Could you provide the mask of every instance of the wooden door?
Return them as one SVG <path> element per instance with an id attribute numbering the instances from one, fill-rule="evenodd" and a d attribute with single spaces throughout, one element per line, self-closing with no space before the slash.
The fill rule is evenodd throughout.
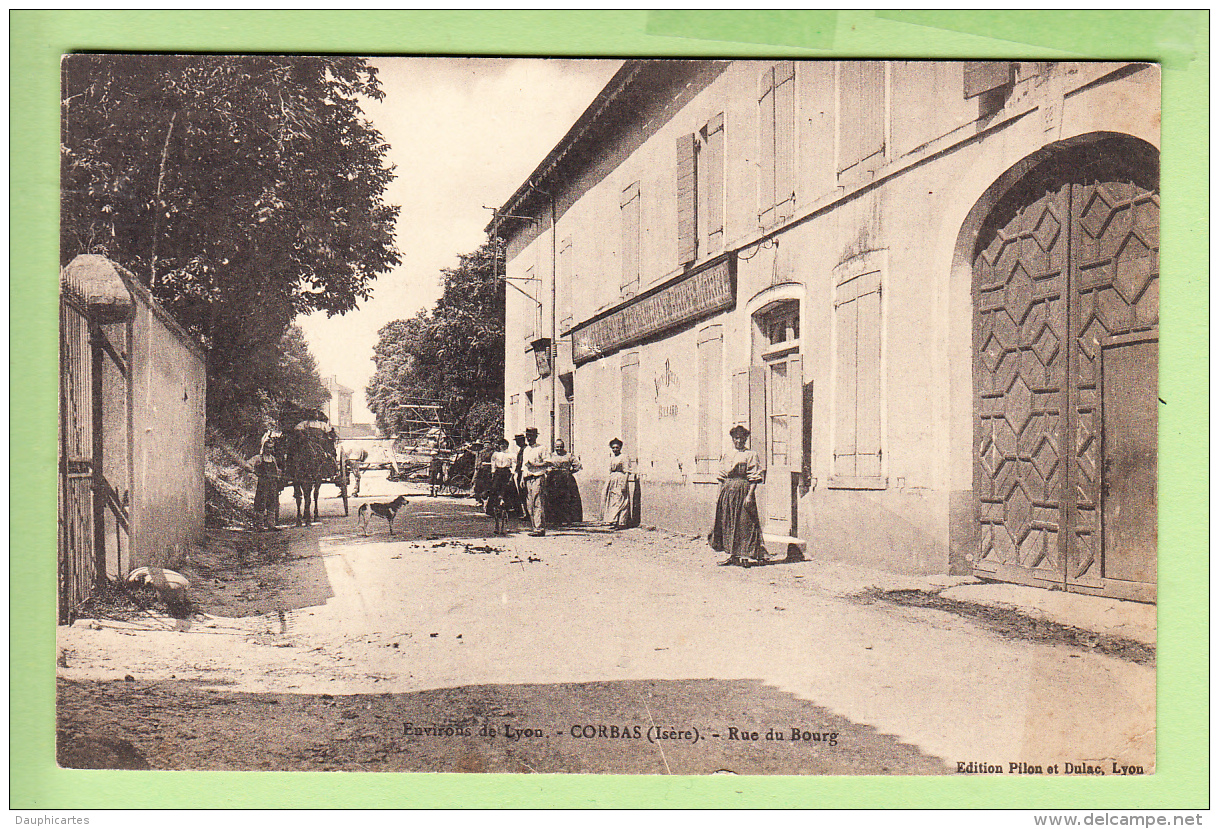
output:
<path id="1" fill-rule="evenodd" d="M 803 363 L 799 354 L 788 355 L 765 362 L 765 448 L 758 454 L 764 454 L 763 463 L 767 467 L 766 480 L 759 498 L 759 506 L 763 515 L 763 530 L 767 535 L 794 536 L 795 530 L 796 491 L 793 485 L 793 472 L 799 472 L 801 465 Z"/>
<path id="2" fill-rule="evenodd" d="M 1147 584 L 1156 582 L 1157 503 L 1157 410 L 1155 397 L 1145 393 L 1146 388 L 1155 388 L 1158 344 L 1153 341 L 1115 344 L 1102 350 L 1103 382 L 1104 439 L 1101 479 L 1103 557 L 1102 578 L 1138 584 Z"/>
<path id="3" fill-rule="evenodd" d="M 983 577 L 1143 599 L 1154 598 L 1154 567 L 1119 570 L 1133 578 L 1107 577 L 1105 537 L 1137 536 L 1145 540 L 1148 504 L 1147 485 L 1132 483 L 1145 506 L 1128 506 L 1101 531 L 1102 484 L 1101 448 L 1107 426 L 1101 382 L 1103 349 L 1133 339 L 1154 344 L 1158 330 L 1158 196 L 1130 182 L 1087 181 L 1052 185 L 1020 207 L 1007 206 L 974 263 L 975 493 L 978 501 L 979 543 L 974 555 L 974 572 Z M 1146 411 L 1156 400 L 1154 349 L 1126 351 L 1115 371 L 1133 373 L 1132 363 L 1140 363 L 1136 405 L 1115 391 L 1114 404 L 1125 409 L 1116 424 L 1142 418 L 1143 448 L 1155 445 L 1154 426 L 1147 438 Z"/>

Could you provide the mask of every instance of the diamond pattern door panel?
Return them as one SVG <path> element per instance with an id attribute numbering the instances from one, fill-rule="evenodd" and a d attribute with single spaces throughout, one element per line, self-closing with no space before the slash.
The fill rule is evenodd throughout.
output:
<path id="1" fill-rule="evenodd" d="M 1064 486 L 1063 418 L 1067 372 L 1064 346 L 1069 238 L 1069 187 L 1065 186 L 1012 214 L 975 259 L 975 490 L 980 498 L 980 544 L 973 563 L 978 574 L 1036 583 L 1061 580 L 1060 533 Z"/>
<path id="2" fill-rule="evenodd" d="M 977 575 L 1030 584 L 1051 584 L 1108 593 L 1101 523 L 1105 485 L 1102 349 L 1132 339 L 1154 341 L 1158 327 L 1158 195 L 1131 182 L 1076 182 L 1047 188 L 1027 205 L 1000 207 L 974 263 L 974 487 L 978 501 L 979 541 L 972 560 Z M 1154 384 L 1138 394 L 1155 396 Z"/>
<path id="3" fill-rule="evenodd" d="M 1073 396 L 1074 487 L 1071 521 L 1071 543 L 1067 551 L 1066 582 L 1101 588 L 1103 584 L 1101 522 L 1103 477 L 1102 446 L 1102 345 L 1115 339 L 1158 331 L 1158 264 L 1159 196 L 1127 181 L 1075 185 L 1072 195 L 1073 214 L 1072 253 L 1075 298 L 1072 316 L 1076 347 Z M 1153 384 L 1141 392 L 1154 399 L 1158 391 Z M 1149 376 L 1156 377 L 1153 365 Z"/>

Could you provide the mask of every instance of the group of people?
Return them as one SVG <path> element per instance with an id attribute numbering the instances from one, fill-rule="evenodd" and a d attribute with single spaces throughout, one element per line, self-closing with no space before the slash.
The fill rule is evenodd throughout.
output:
<path id="1" fill-rule="evenodd" d="M 538 430 L 532 427 L 515 437 L 516 452 L 505 438 L 485 450 L 476 442 L 467 448 L 474 497 L 495 520 L 495 534 L 505 534 L 509 515 L 530 520 L 530 536 L 545 536 L 547 528 L 584 523 L 583 506 L 575 474 L 583 470 L 579 458 L 569 453 L 563 440 L 557 439 L 552 453 L 537 444 Z M 729 431 L 734 448 L 722 456 L 719 473 L 720 483 L 714 525 L 707 538 L 713 550 L 729 554 L 720 566 L 755 566 L 767 562 L 755 492 L 765 475 L 758 452 L 746 447 L 750 432 L 739 424 Z M 627 527 L 630 518 L 632 473 L 620 439 L 611 439 L 608 477 L 602 500 L 602 524 L 615 528 Z M 262 439 L 259 454 L 249 459 L 247 466 L 258 475 L 254 506 L 258 525 L 272 524 L 281 471 L 273 449 L 275 434 L 269 431 Z M 366 450 L 342 451 L 342 462 L 356 482 L 353 495 L 358 496 Z M 434 463 L 429 477 L 434 493 L 443 476 L 443 465 Z"/>
<path id="2" fill-rule="evenodd" d="M 556 439 L 552 453 L 537 443 L 538 431 L 531 427 L 515 437 L 516 451 L 511 451 L 507 439 L 501 439 L 493 451 L 481 461 L 474 479 L 473 494 L 496 520 L 496 534 L 505 533 L 507 517 L 515 516 L 529 520 L 531 527 L 530 536 L 544 536 L 548 528 L 583 524 L 584 508 L 575 475 L 583 470 L 580 459 L 568 452 L 564 440 Z M 622 442 L 616 439 L 611 444 L 610 474 L 604 501 L 603 523 L 615 527 L 626 526 L 629 514 L 628 473 L 625 458 L 621 456 Z"/>
<path id="3" fill-rule="evenodd" d="M 579 459 L 567 453 L 563 440 L 556 440 L 554 452 L 548 454 L 537 442 L 538 430 L 529 427 L 523 435 L 516 435 L 517 451 L 511 453 L 507 439 L 500 439 L 495 451 L 486 458 L 486 511 L 496 518 L 495 533 L 504 533 L 507 515 L 515 513 L 531 520 L 531 536 L 545 536 L 547 527 L 583 522 L 583 508 L 574 475 L 582 469 Z M 755 490 L 765 477 L 759 453 L 747 447 L 750 432 L 739 424 L 729 432 L 734 448 L 722 456 L 719 473 L 720 486 L 714 524 L 707 539 L 714 550 L 729 554 L 720 566 L 754 566 L 766 563 L 768 555 L 764 546 Z M 610 440 L 609 475 L 603 495 L 602 523 L 615 528 L 627 526 L 631 511 L 631 469 L 620 439 Z M 475 476 L 475 496 L 481 498 L 479 475 Z"/>

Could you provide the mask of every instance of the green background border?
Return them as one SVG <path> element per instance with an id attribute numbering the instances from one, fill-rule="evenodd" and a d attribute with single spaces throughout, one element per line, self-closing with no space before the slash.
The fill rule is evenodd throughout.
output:
<path id="1" fill-rule="evenodd" d="M 164 12 L 10 11 L 11 168 L 11 351 L 10 742 L 11 808 L 278 807 L 774 807 L 1207 808 L 1208 772 L 1208 138 L 1209 13 L 1205 11 L 943 12 L 792 11 L 406 12 Z M 1162 230 L 1160 508 L 1158 774 L 1144 778 L 693 777 L 77 771 L 59 769 L 54 762 L 54 699 L 57 309 L 58 65 L 61 53 L 75 50 L 499 54 L 506 55 L 887 57 L 1056 59 L 1093 58 L 1157 60 L 1163 63 Z"/>

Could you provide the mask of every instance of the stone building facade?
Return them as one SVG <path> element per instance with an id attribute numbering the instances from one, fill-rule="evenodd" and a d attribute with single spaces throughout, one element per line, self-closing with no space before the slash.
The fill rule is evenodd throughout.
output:
<path id="1" fill-rule="evenodd" d="M 620 436 L 638 474 L 640 522 L 687 532 L 706 532 L 714 512 L 717 461 L 733 423 L 747 424 L 768 471 L 760 499 L 769 548 L 914 572 L 951 572 L 1147 600 L 1154 599 L 1158 281 L 1159 70 L 1155 65 L 1122 63 L 856 61 L 626 61 L 566 136 L 498 212 L 490 229 L 505 239 L 507 291 L 505 409 L 509 435 L 535 425 L 546 442 L 562 436 L 583 459 L 586 512 L 596 513 L 609 439 Z"/>

